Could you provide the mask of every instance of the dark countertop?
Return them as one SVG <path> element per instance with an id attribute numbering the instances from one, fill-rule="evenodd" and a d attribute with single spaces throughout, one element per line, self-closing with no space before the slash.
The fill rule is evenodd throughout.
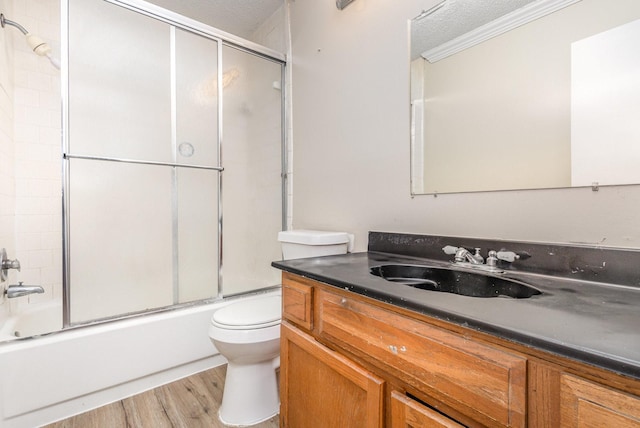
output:
<path id="1" fill-rule="evenodd" d="M 613 371 L 640 380 L 640 288 L 615 285 L 518 272 L 506 272 L 503 276 L 526 282 L 543 293 L 523 300 L 505 297 L 487 298 L 469 297 L 445 292 L 427 291 L 387 281 L 370 273 L 370 268 L 384 264 L 414 264 L 434 266 L 452 266 L 446 262 L 379 252 L 369 252 L 272 262 L 274 267 L 407 309 L 500 337 L 515 342 L 540 349 Z"/>

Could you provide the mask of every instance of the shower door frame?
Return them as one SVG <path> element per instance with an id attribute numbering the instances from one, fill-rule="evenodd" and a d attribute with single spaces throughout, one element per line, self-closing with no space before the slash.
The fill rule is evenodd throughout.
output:
<path id="1" fill-rule="evenodd" d="M 223 122 L 223 102 L 224 98 L 223 75 L 219 70 L 223 70 L 223 47 L 227 46 L 281 65 L 281 169 L 282 229 L 287 230 L 288 196 L 288 140 L 286 107 L 288 66 L 286 55 L 258 44 L 223 31 L 141 0 L 101 0 L 168 24 L 172 33 L 178 28 L 217 42 L 217 83 L 219 90 L 217 100 L 217 145 L 218 167 L 204 167 L 196 165 L 179 165 L 171 163 L 95 157 L 69 154 L 69 4 L 69 0 L 62 0 L 61 15 L 61 87 L 62 109 L 62 204 L 63 276 L 62 280 L 63 296 L 63 329 L 128 318 L 145 314 L 169 311 L 196 305 L 209 303 L 223 298 L 223 215 L 222 190 L 223 176 L 222 153 L 224 137 Z M 70 184 L 69 159 L 106 160 L 120 162 L 214 170 L 218 171 L 218 289 L 215 297 L 184 303 L 175 303 L 168 306 L 130 313 L 78 323 L 71 323 L 70 256 L 69 188 Z M 171 67 L 175 69 L 175 57 L 171 57 Z M 175 121 L 175 112 L 172 107 L 172 121 Z"/>

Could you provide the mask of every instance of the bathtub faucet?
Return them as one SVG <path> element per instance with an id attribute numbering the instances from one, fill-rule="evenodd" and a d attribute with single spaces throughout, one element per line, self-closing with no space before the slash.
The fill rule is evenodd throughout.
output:
<path id="1" fill-rule="evenodd" d="M 17 285 L 9 285 L 5 292 L 8 298 L 14 298 L 32 294 L 39 294 L 44 293 L 44 289 L 39 286 L 24 286 L 22 282 Z"/>

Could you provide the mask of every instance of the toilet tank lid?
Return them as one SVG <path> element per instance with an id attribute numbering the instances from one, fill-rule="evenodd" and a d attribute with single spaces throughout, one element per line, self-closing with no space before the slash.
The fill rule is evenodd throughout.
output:
<path id="1" fill-rule="evenodd" d="M 279 323 L 282 312 L 281 296 L 266 296 L 247 299 L 241 299 L 222 308 L 214 312 L 212 321 L 222 325 L 233 327 L 250 326 L 261 326 L 265 324 Z"/>
<path id="2" fill-rule="evenodd" d="M 312 230 L 304 230 L 296 230 L 282 231 L 278 233 L 278 241 L 286 243 L 291 243 L 309 245 L 328 245 L 345 244 L 349 242 L 349 237 L 347 233 L 343 232 L 322 231 Z"/>

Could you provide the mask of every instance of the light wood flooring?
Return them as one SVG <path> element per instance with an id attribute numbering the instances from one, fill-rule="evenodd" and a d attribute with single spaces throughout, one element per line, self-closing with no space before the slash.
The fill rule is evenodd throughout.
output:
<path id="1" fill-rule="evenodd" d="M 204 427 L 211 428 L 226 427 L 218 419 L 218 410 L 221 402 L 226 370 L 226 364 L 174 382 L 73 417 L 48 425 L 44 428 L 170 428 L 195 428 Z M 277 428 L 279 424 L 278 415 L 266 421 L 252 427 L 258 428 Z"/>

